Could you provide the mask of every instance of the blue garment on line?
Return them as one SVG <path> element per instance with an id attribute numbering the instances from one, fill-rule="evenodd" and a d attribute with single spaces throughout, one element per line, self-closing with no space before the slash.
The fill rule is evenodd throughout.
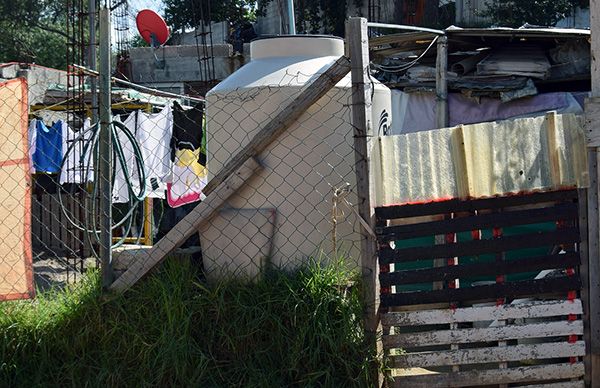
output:
<path id="1" fill-rule="evenodd" d="M 56 173 L 60 172 L 60 167 L 62 160 L 62 121 L 59 120 L 50 127 L 48 127 L 39 119 L 36 126 L 37 135 L 36 140 L 36 149 L 33 158 L 34 167 L 36 172 L 51 173 Z"/>

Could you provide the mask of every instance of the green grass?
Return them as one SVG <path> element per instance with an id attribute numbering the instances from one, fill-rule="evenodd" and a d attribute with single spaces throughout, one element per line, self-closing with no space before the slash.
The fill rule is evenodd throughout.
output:
<path id="1" fill-rule="evenodd" d="M 169 260 L 162 269 L 125 294 L 102 302 L 98 276 L 95 272 L 70 290 L 41 295 L 34 301 L 0 303 L 0 385 L 14 387 L 57 386 L 131 386 L 260 387 L 315 386 L 332 387 L 369 386 L 368 367 L 373 355 L 372 347 L 366 344 L 360 325 L 361 307 L 359 287 L 343 288 L 353 276 L 335 266 L 323 267 L 316 264 L 292 274 L 274 272 L 255 284 L 242 284 L 231 281 L 209 286 L 199 281 L 193 268 L 176 260 Z"/>

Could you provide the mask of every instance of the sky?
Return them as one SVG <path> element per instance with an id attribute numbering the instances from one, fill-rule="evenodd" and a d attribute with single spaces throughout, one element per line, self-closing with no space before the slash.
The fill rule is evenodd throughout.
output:
<path id="1" fill-rule="evenodd" d="M 137 32 L 135 18 L 138 12 L 143 9 L 149 9 L 153 10 L 162 15 L 164 4 L 161 0 L 129 0 L 129 27 L 130 29 L 128 33 L 129 39 L 131 39 L 138 34 Z M 118 31 L 114 30 L 112 37 L 113 44 L 115 44 L 119 34 Z M 112 0 L 114 4 L 117 0 Z M 113 28 L 115 27 L 113 24 Z"/>
<path id="2" fill-rule="evenodd" d="M 162 1 L 150 0 L 130 0 L 129 5 L 132 12 L 135 13 L 134 11 L 138 11 L 142 9 L 151 9 L 161 14 L 162 8 L 163 10 L 164 5 Z"/>

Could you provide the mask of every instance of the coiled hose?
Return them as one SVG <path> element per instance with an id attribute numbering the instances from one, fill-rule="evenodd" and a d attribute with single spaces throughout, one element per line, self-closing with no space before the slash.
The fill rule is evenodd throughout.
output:
<path id="1" fill-rule="evenodd" d="M 109 126 L 111 133 L 113 159 L 111 175 L 111 188 L 114 187 L 118 162 L 124 177 L 128 191 L 128 211 L 121 220 L 110 227 L 112 231 L 125 225 L 125 232 L 119 240 L 111 248 L 116 248 L 124 243 L 132 228 L 136 210 L 146 196 L 146 178 L 143 161 L 143 155 L 133 133 L 119 121 L 112 121 Z M 99 162 L 100 158 L 98 142 L 100 130 L 100 126 L 96 123 L 89 128 L 81 131 L 68 147 L 61 163 L 60 171 L 63 171 L 64 166 L 75 149 L 75 145 L 82 145 L 81 154 L 78 161 L 78 166 L 84 166 L 84 173 L 81 179 L 92 199 L 81 205 L 85 215 L 82 220 L 76 220 L 68 213 L 62 197 L 64 189 L 59 190 L 59 202 L 64 216 L 75 228 L 83 232 L 90 245 L 94 256 L 98 258 L 98 254 L 94 249 L 94 243 L 100 244 L 100 232 L 98 228 L 99 221 L 102 216 L 99 211 L 96 199 L 99 193 L 98 179 L 99 175 Z M 132 145 L 134 160 L 134 170 L 137 174 L 131 175 L 124 151 L 124 146 L 121 142 L 120 133 L 125 135 L 125 141 Z M 140 228 L 140 232 L 137 238 L 141 238 L 142 228 Z M 93 165 L 93 169 L 89 166 Z"/>

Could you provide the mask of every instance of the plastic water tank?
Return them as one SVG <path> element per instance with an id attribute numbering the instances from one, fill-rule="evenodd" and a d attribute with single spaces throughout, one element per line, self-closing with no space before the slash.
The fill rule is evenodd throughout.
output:
<path id="1" fill-rule="evenodd" d="M 269 264 L 276 267 L 293 268 L 311 258 L 331 258 L 333 251 L 333 193 L 336 188 L 351 187 L 346 199 L 356 205 L 356 190 L 354 142 L 351 120 L 351 78 L 349 74 L 309 109 L 260 155 L 259 159 L 265 168 L 228 201 L 227 208 L 200 231 L 205 267 L 214 277 L 230 274 L 255 277 Z M 331 66 L 344 52 L 344 40 L 334 37 L 312 36 L 287 36 L 256 40 L 251 43 L 251 61 L 207 93 L 207 160 L 209 173 L 212 177 L 277 113 L 293 101 L 303 88 Z M 359 258 L 360 237 L 358 233 L 360 227 L 355 215 L 340 198 L 335 233 L 338 255 L 344 255 L 351 266 L 357 265 Z M 385 133 L 390 124 L 391 94 L 388 88 L 373 78 L 372 128 L 375 135 Z"/>

